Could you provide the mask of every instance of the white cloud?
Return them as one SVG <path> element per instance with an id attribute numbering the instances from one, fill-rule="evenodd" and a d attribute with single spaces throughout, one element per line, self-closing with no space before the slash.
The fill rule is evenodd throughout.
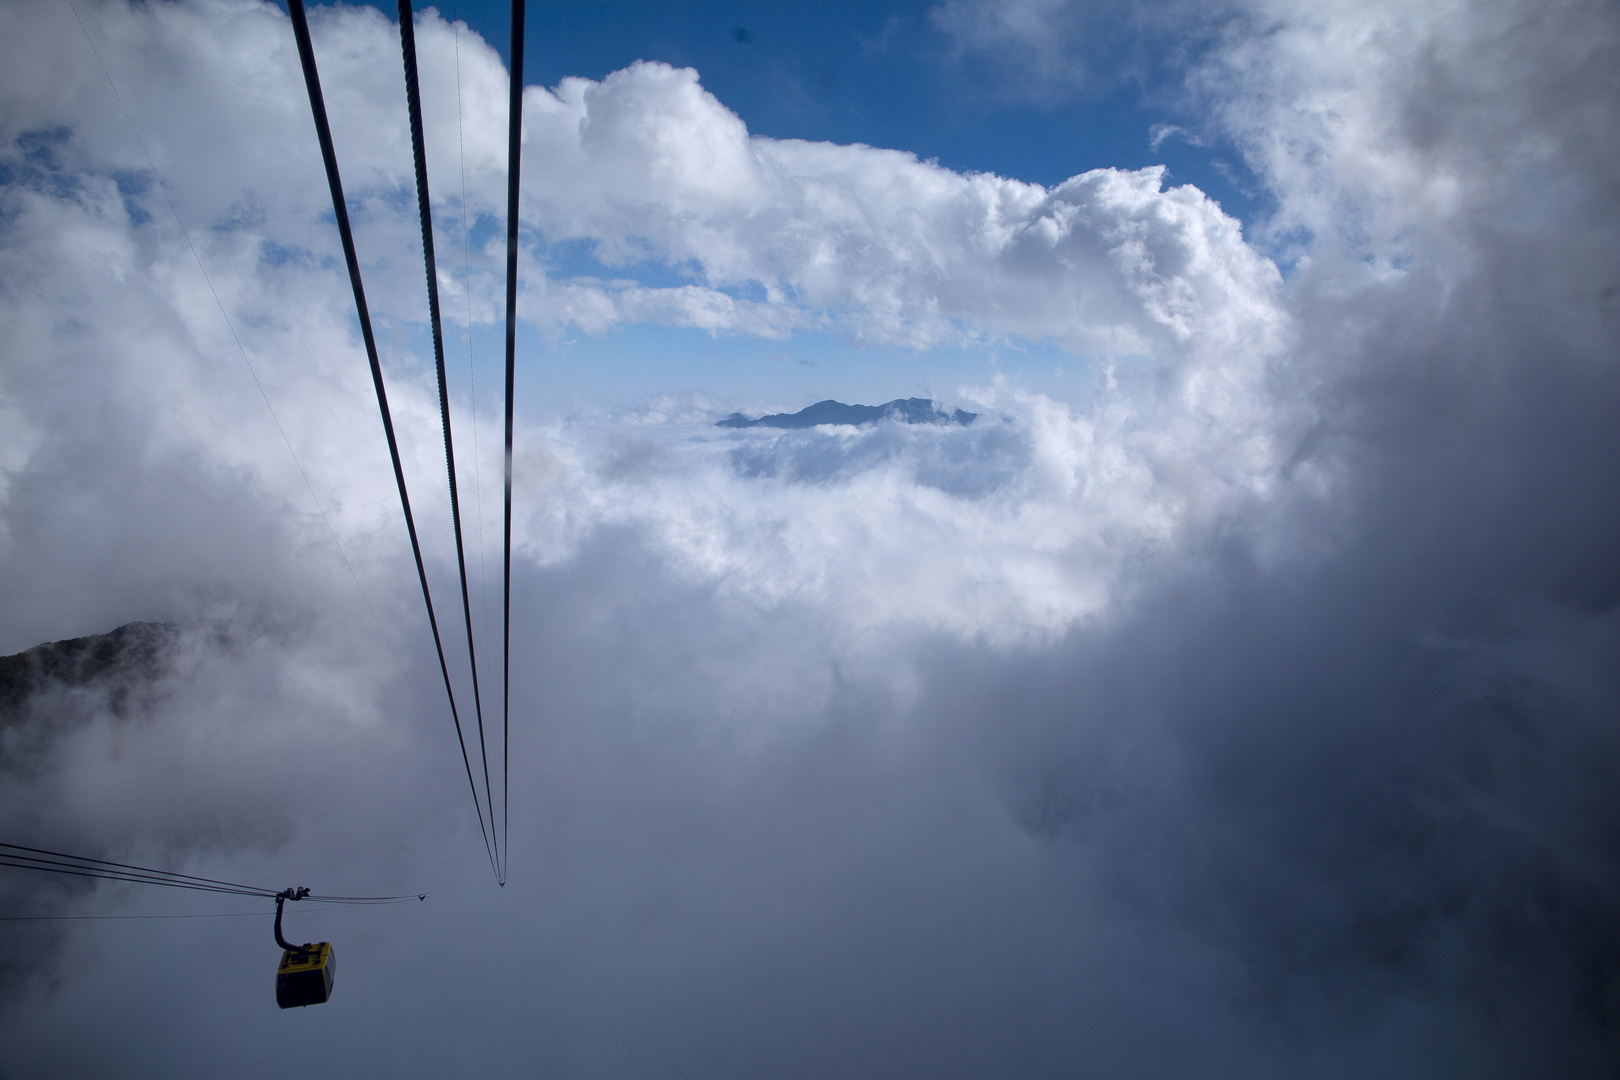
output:
<path id="1" fill-rule="evenodd" d="M 310 1034 L 334 1068 L 360 1072 L 404 1048 L 418 1072 L 546 1066 L 598 1075 L 613 1044 L 581 986 L 630 985 L 714 1072 L 844 1074 L 931 1070 L 991 1072 L 1018 1046 L 1020 1075 L 1068 1074 L 1080 1059 L 1126 1075 L 1417 1075 L 1438 1060 L 1472 1075 L 1613 1074 L 1592 956 L 1612 970 L 1615 568 L 1616 232 L 1613 16 L 1580 7 L 1254 8 L 1192 75 L 1210 123 L 1241 140 L 1282 206 L 1270 237 L 1308 229 L 1307 254 L 1287 283 L 1204 196 L 1147 172 L 1095 171 L 1052 188 L 948 171 L 898 151 L 755 138 L 686 71 L 651 64 L 529 92 L 524 312 L 546 333 L 591 332 L 637 320 L 773 338 L 815 328 L 898 345 L 1024 337 L 1104 356 L 1093 400 L 1065 403 L 1000 384 L 957 391 L 986 414 L 972 426 L 729 432 L 711 427 L 728 403 L 665 396 L 637 412 L 519 426 L 514 887 L 491 901 L 418 604 L 285 20 L 270 5 L 79 2 L 381 625 L 379 636 L 298 475 L 68 11 L 52 4 L 0 7 L 0 325 L 0 652 L 141 617 L 185 621 L 188 649 L 150 708 L 122 718 L 92 701 L 57 742 L 38 724 L 44 768 L 6 777 L 6 819 L 255 880 L 263 868 L 355 884 L 464 882 L 408 923 L 336 929 L 357 1022 Z M 239 940 L 226 928 L 72 935 L 63 984 L 0 1018 L 18 1071 L 93 1070 L 105 1045 L 154 1073 L 281 1070 L 261 924 Z M 423 301 L 394 31 L 376 11 L 318 11 L 316 38 L 441 610 L 455 607 L 433 387 L 416 341 Z M 473 275 L 459 279 L 460 186 L 451 29 L 430 16 L 419 30 L 444 272 L 450 315 L 498 320 L 505 88 L 493 51 L 460 37 Z M 148 994 L 152 965 L 183 947 L 220 965 L 167 995 Z M 422 940 L 453 943 L 442 982 L 417 978 Z M 447 1017 L 488 1055 L 470 1067 Z M 129 911 L 100 893 L 73 910 Z M 70 1039 L 92 1015 L 108 1038 Z"/>
<path id="2" fill-rule="evenodd" d="M 836 327 L 866 340 L 922 345 L 1014 334 L 1095 354 L 1131 354 L 1095 407 L 1076 408 L 995 388 L 976 393 L 1017 420 L 1006 474 L 987 496 L 914 481 L 976 454 L 990 436 L 913 434 L 877 456 L 860 457 L 871 438 L 818 435 L 783 454 L 855 455 L 834 487 L 738 474 L 720 443 L 667 433 L 654 480 L 614 463 L 622 434 L 612 422 L 527 434 L 537 456 L 572 463 L 537 480 L 519 468 L 520 493 L 544 520 L 519 538 L 555 559 L 602 525 L 638 525 L 682 565 L 762 602 L 806 593 L 845 597 L 862 624 L 912 621 L 972 637 L 1048 636 L 1106 606 L 1112 576 L 1138 543 L 1177 543 L 1273 483 L 1276 412 L 1262 381 L 1285 336 L 1276 270 L 1244 244 L 1239 226 L 1192 187 L 1163 190 L 1159 171 L 1097 170 L 1053 188 L 950 171 L 892 150 L 756 138 L 686 70 L 641 63 L 597 83 L 575 79 L 526 95 L 526 224 L 552 241 L 585 241 L 631 276 L 646 261 L 689 270 L 696 282 L 675 286 L 543 274 L 546 246 L 526 248 L 524 311 L 539 322 L 596 332 L 630 319 L 778 338 L 805 327 Z M 281 18 L 254 4 L 113 6 L 88 12 L 113 77 L 132 87 L 129 104 L 287 431 L 346 543 L 390 532 L 392 496 L 371 435 L 364 369 L 354 361 L 349 300 L 333 248 L 295 62 Z M 141 394 L 180 410 L 147 436 L 177 460 L 197 451 L 306 516 L 314 508 L 282 453 L 258 433 L 245 444 L 236 412 L 198 408 L 227 385 L 238 412 L 265 417 L 223 322 L 157 192 L 121 195 L 110 177 L 142 174 L 128 131 L 87 135 L 76 114 L 122 117 L 93 81 L 71 104 L 28 105 L 29 84 L 8 84 L 12 138 L 66 124 L 30 165 L 73 177 L 74 191 L 50 194 L 41 180 L 12 186 L 11 301 L 33 305 L 6 392 L 21 395 L 20 372 L 71 352 L 141 381 Z M 422 318 L 394 29 L 371 9 L 336 9 L 317 18 L 315 38 L 373 300 L 395 372 L 394 403 L 426 510 L 436 507 L 432 387 L 394 327 Z M 471 213 L 492 215 L 502 196 L 496 56 L 430 14 L 419 29 L 435 175 L 457 177 L 464 141 Z M 442 276 L 454 287 L 460 184 L 439 183 Z M 493 240 L 471 282 L 480 318 L 496 316 Z M 65 334 L 59 318 L 100 309 L 107 289 L 129 314 Z M 85 66 L 84 40 L 55 25 L 41 40 Z M 459 136 L 451 117 L 458 46 L 466 123 Z M 207 109 L 169 114 L 160 102 L 195 94 Z M 938 557 L 908 560 L 920 537 Z"/>
<path id="3" fill-rule="evenodd" d="M 845 329 L 862 339 L 922 346 L 1001 333 L 1055 341 L 1088 354 L 1165 353 L 1200 335 L 1213 347 L 1264 349 L 1277 327 L 1275 270 L 1243 244 L 1239 226 L 1193 188 L 1161 190 L 1161 172 L 1096 171 L 1050 189 L 988 175 L 960 175 L 897 151 L 749 137 L 740 121 L 698 86 L 696 72 L 640 63 L 599 83 L 565 79 L 556 97 L 531 89 L 526 126 L 533 144 L 532 220 L 553 239 L 587 239 L 613 265 L 653 260 L 690 268 L 711 288 L 758 287 L 805 322 Z"/>
<path id="4" fill-rule="evenodd" d="M 996 0 L 982 3 L 971 0 L 946 0 L 929 11 L 929 23 L 949 41 L 955 60 L 988 61 L 997 78 L 982 81 L 981 91 L 1001 98 L 1050 105 L 1114 77 L 1121 64 L 1120 50 L 1131 43 L 1117 31 L 1122 6 L 1103 0 L 1075 3 L 1070 0 Z"/>
<path id="5" fill-rule="evenodd" d="M 1189 335 L 1204 333 L 1216 347 L 1232 347 L 1234 330 L 1249 349 L 1275 330 L 1275 271 L 1242 242 L 1239 227 L 1192 187 L 1161 191 L 1159 174 L 1100 170 L 1051 189 L 987 175 L 959 175 L 898 151 L 750 137 L 739 119 L 700 87 L 695 71 L 644 62 L 595 82 L 567 78 L 554 93 L 531 87 L 525 97 L 525 224 L 549 241 L 584 241 L 610 267 L 653 261 L 693 275 L 693 285 L 664 301 L 580 281 L 573 290 L 531 287 L 527 316 L 549 326 L 656 318 L 725 332 L 819 324 L 868 340 L 921 345 L 1004 333 L 1056 341 L 1085 354 L 1157 353 L 1186 347 Z M 90 8 L 90 22 L 187 220 L 330 257 L 333 252 L 302 103 L 297 65 L 279 16 L 244 2 L 220 10 L 184 5 Z M 381 310 L 403 316 L 417 312 L 408 219 L 411 172 L 393 29 L 373 9 L 316 10 L 315 36 L 347 190 L 360 211 L 360 243 Z M 418 31 L 441 250 L 459 250 L 462 165 L 471 214 L 504 217 L 504 76 L 495 53 L 468 33 L 459 35 L 460 121 L 456 117 L 457 40 L 450 26 L 429 14 Z M 51 13 L 15 14 L 16 33 L 41 37 L 56 66 L 78 73 L 69 93 L 38 103 L 26 69 L 6 84 L 12 138 L 23 116 L 33 129 L 63 123 L 80 135 L 67 151 L 74 166 L 139 174 L 143 163 L 99 83 L 85 75 L 84 48 Z M 488 248 L 476 257 L 486 287 L 500 253 Z M 735 290 L 762 290 L 766 304 L 739 303 Z"/>

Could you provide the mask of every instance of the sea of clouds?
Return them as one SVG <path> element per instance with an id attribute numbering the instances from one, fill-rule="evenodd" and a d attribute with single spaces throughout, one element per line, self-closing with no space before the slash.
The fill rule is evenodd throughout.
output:
<path id="1" fill-rule="evenodd" d="M 1266 187 L 1267 218 L 1243 224 L 1160 170 L 1096 170 L 1052 187 L 948 170 L 901 151 L 753 137 L 692 71 L 651 63 L 526 91 L 521 315 L 540 343 L 642 323 L 773 338 L 811 331 L 892 348 L 1051 342 L 1091 364 L 1088 393 L 1063 401 L 1003 382 L 953 388 L 974 424 L 718 430 L 739 401 L 656 388 L 616 408 L 521 414 L 515 452 L 510 886 L 494 888 L 428 640 L 286 16 L 269 4 L 76 2 L 0 6 L 0 653 L 148 619 L 179 626 L 170 661 L 131 698 L 93 687 L 49 691 L 0 728 L 0 838 L 240 880 L 344 892 L 444 889 L 413 907 L 288 915 L 338 944 L 342 976 L 330 1006 L 284 1017 L 269 1006 L 269 928 L 255 918 L 23 924 L 2 958 L 0 1072 L 271 1075 L 291 1038 L 342 1072 L 646 1074 L 666 1050 L 689 1075 L 1609 1076 L 1620 1053 L 1620 807 L 1611 796 L 1620 760 L 1620 415 L 1620 21 L 1602 4 L 1248 4 L 1184 13 L 1022 2 L 942 5 L 933 20 L 970 61 L 1021 73 L 1018 94 L 1058 99 L 1085 81 L 1087 19 L 1188 42 L 1180 86 L 1190 136 L 1230 139 Z M 372 8 L 316 9 L 315 46 L 447 644 L 461 635 L 395 26 Z M 500 319 L 507 82 L 496 52 L 430 11 L 417 27 L 448 339 Z M 499 406 L 454 393 L 472 588 L 498 808 Z M 15 880 L 0 885 L 14 913 L 116 914 L 245 909 Z M 452 660 L 471 740 L 465 663 Z"/>

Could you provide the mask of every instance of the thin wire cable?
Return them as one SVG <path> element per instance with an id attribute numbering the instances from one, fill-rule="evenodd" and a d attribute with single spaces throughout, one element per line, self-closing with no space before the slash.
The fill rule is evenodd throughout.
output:
<path id="1" fill-rule="evenodd" d="M 274 899 L 279 890 L 66 853 L 28 846 L 0 842 L 0 866 L 98 879 L 157 885 L 196 891 Z M 373 896 L 309 895 L 304 898 L 323 904 L 372 905 L 422 901 L 431 893 L 422 893 Z"/>
<path id="2" fill-rule="evenodd" d="M 158 172 L 142 137 L 72 0 L 68 0 L 70 8 L 146 161 L 155 186 L 163 196 L 187 244 L 272 420 L 336 549 L 368 611 L 382 641 L 388 649 L 405 685 L 410 689 L 424 716 L 429 714 L 414 681 L 408 674 L 398 653 L 383 626 L 334 529 L 302 463 L 295 451 L 213 283 L 204 263 Z"/>
<path id="3" fill-rule="evenodd" d="M 491 809 L 490 830 L 495 833 L 495 826 L 474 634 L 471 618 L 445 362 L 428 178 L 414 32 L 414 16 L 410 0 L 397 0 L 400 30 L 429 303 L 429 307 L 458 571 L 475 704 L 480 753 L 486 788 L 485 802 Z M 494 854 L 498 866 L 501 861 L 502 845 L 497 838 Z"/>
<path id="4" fill-rule="evenodd" d="M 471 305 L 470 231 L 465 160 L 463 102 L 459 56 L 459 30 L 461 7 L 458 3 L 458 19 L 452 23 L 457 93 L 458 155 L 461 189 L 461 207 L 464 262 L 463 291 L 465 310 L 465 334 L 469 372 L 469 397 L 473 436 L 475 476 L 476 516 L 478 527 L 479 568 L 482 623 L 486 642 L 490 637 L 490 607 L 487 594 L 487 546 L 484 528 L 485 518 L 482 499 L 481 446 L 478 424 L 479 408 L 473 340 L 473 322 Z M 505 729 L 503 725 L 503 823 L 510 803 L 505 794 L 507 786 Z M 503 851 L 507 849 L 508 835 L 503 833 L 501 846 Z M 500 880 L 504 887 L 504 871 Z"/>
<path id="5" fill-rule="evenodd" d="M 637 1074 L 644 1080 L 651 1080 L 619 1026 L 611 1010 L 603 1005 L 621 1047 L 628 1056 Z"/>
<path id="6" fill-rule="evenodd" d="M 641 1035 L 653 1048 L 669 1067 L 684 1080 L 691 1080 L 678 1065 L 652 1037 L 634 1014 L 615 992 L 614 999 Z"/>
<path id="7" fill-rule="evenodd" d="M 274 893 L 250 888 L 225 888 L 145 875 L 103 870 L 74 864 L 58 864 L 47 860 L 0 856 L 0 867 L 30 870 L 103 880 L 108 880 L 157 885 L 219 894 L 273 898 Z"/>
<path id="8" fill-rule="evenodd" d="M 214 894 L 274 899 L 277 892 L 249 887 L 225 887 L 199 884 L 162 876 L 108 870 L 71 863 L 59 863 L 49 860 L 0 855 L 0 868 L 21 869 L 117 882 L 154 885 Z M 324 904 L 350 906 L 381 906 L 425 900 L 430 893 L 389 897 L 350 897 L 327 895 L 303 897 Z"/>
<path id="9" fill-rule="evenodd" d="M 163 915 L 89 915 L 67 916 L 0 916 L 0 922 L 33 921 L 87 921 L 110 920 L 151 920 L 174 919 L 240 917 L 264 918 L 264 912 L 202 913 Z"/>
<path id="10" fill-rule="evenodd" d="M 0 922 L 35 921 L 91 921 L 114 920 L 157 920 L 236 917 L 241 918 L 264 918 L 265 912 L 261 910 L 250 912 L 200 913 L 127 915 L 50 915 L 28 916 L 0 916 Z M 301 912 L 301 918 L 319 914 L 312 911 Z M 347 905 L 339 910 L 349 910 L 358 905 Z M 328 911 L 323 914 L 335 914 L 335 911 Z"/>
<path id="11" fill-rule="evenodd" d="M 409 688 L 417 706 L 425 716 L 428 712 L 428 705 L 421 697 L 420 691 L 416 690 L 416 683 L 407 671 L 398 651 L 382 626 L 382 620 L 377 617 L 377 610 L 366 591 L 366 586 L 360 584 L 360 576 L 355 571 L 355 567 L 348 557 L 348 552 L 343 549 L 343 543 L 337 535 L 337 529 L 333 528 L 321 499 L 314 489 L 314 484 L 309 481 L 309 474 L 293 447 L 292 439 L 288 439 L 287 432 L 269 397 L 259 377 L 258 369 L 254 368 L 253 363 L 237 332 L 237 328 L 219 295 L 219 291 L 214 286 L 214 281 L 207 271 L 207 267 L 193 240 L 184 220 L 180 216 L 180 212 L 157 170 L 157 165 L 152 162 L 152 153 L 146 149 L 146 139 L 141 138 L 141 132 L 130 114 L 130 110 L 123 102 L 123 97 L 118 90 L 118 85 L 113 79 L 94 40 L 86 27 L 73 0 L 68 0 L 68 7 L 73 13 L 73 18 L 79 25 L 79 31 L 84 37 L 84 44 L 88 45 L 104 78 L 120 111 L 133 136 L 137 146 L 141 147 L 141 153 L 146 161 L 146 169 L 152 176 L 152 183 L 162 195 L 170 213 L 175 221 L 175 227 L 180 228 L 180 235 L 185 238 L 186 244 L 203 277 L 210 295 L 214 298 L 214 306 L 219 309 L 219 314 L 225 322 L 225 329 L 230 330 L 230 336 L 237 345 L 237 352 L 253 380 L 254 389 L 258 390 L 259 396 L 271 418 L 275 428 L 287 450 L 288 457 L 292 458 L 293 463 L 309 494 L 309 502 L 314 505 L 332 543 L 348 571 L 348 575 L 355 585 L 355 592 L 359 593 L 373 624 L 377 629 L 377 635 L 394 659 L 394 667 L 398 670 L 403 683 Z M 488 836 L 484 841 L 488 846 Z"/>
<path id="12" fill-rule="evenodd" d="M 525 16 L 525 0 L 512 0 L 510 56 L 508 215 L 507 220 L 505 378 L 503 624 L 503 804 L 503 822 L 509 826 L 509 790 L 510 662 L 513 409 L 514 397 L 520 166 L 521 162 L 523 39 Z"/>
<path id="13" fill-rule="evenodd" d="M 474 448 L 476 518 L 478 527 L 479 565 L 482 625 L 485 629 L 485 640 L 489 639 L 489 607 L 487 595 L 487 570 L 481 476 L 481 451 L 478 424 L 479 411 L 473 343 L 473 323 L 471 305 L 470 232 L 465 162 L 463 100 L 459 59 L 459 28 L 462 12 L 458 3 L 457 17 L 452 23 L 457 93 L 458 155 L 460 169 L 462 232 L 464 259 L 463 294 L 465 309 L 465 333 L 469 370 L 469 396 Z"/>
<path id="14" fill-rule="evenodd" d="M 248 889 L 258 892 L 275 892 L 252 886 L 246 886 L 221 880 L 147 868 L 134 865 L 74 855 L 26 846 L 0 842 L 0 858 L 20 858 L 47 857 L 53 860 L 69 860 L 74 863 L 88 864 L 113 870 L 153 874 L 203 884 L 241 889 Z M 14 855 L 10 852 L 19 852 L 24 854 Z"/>
<path id="15" fill-rule="evenodd" d="M 501 876 L 479 801 L 445 659 L 396 440 L 361 277 L 310 36 L 303 0 L 288 0 L 305 80 L 320 145 L 377 399 L 435 647 L 487 854 L 498 880 Z"/>
<path id="16" fill-rule="evenodd" d="M 328 903 L 351 905 L 383 905 L 409 902 L 413 900 L 422 902 L 431 892 L 411 895 L 369 896 L 336 896 L 320 894 L 306 895 L 305 900 Z"/>

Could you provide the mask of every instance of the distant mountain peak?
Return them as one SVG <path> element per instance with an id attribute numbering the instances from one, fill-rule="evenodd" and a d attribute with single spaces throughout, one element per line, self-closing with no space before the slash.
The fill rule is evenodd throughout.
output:
<path id="1" fill-rule="evenodd" d="M 831 399 L 820 401 L 796 413 L 771 414 L 753 420 L 737 412 L 717 422 L 716 426 L 731 428 L 754 428 L 803 429 L 825 424 L 846 425 L 860 425 L 890 420 L 911 424 L 951 424 L 964 426 L 973 422 L 979 414 L 966 412 L 960 408 L 950 411 L 931 399 L 908 398 L 894 400 L 878 406 L 845 404 Z"/>

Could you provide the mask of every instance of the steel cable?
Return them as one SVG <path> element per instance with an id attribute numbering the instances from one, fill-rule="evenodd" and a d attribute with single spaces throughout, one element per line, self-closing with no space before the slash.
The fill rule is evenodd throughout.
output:
<path id="1" fill-rule="evenodd" d="M 440 667 L 487 854 L 498 880 L 500 873 L 477 793 L 445 658 L 397 444 L 361 276 L 311 40 L 303 0 L 288 0 L 303 72 L 351 284 L 394 473 Z"/>
<path id="2" fill-rule="evenodd" d="M 523 39 L 525 16 L 525 0 L 512 0 L 510 60 L 508 206 L 506 264 L 506 330 L 504 480 L 503 645 L 503 826 L 509 825 L 509 790 L 510 647 L 512 496 L 513 422 L 520 166 L 521 162 Z M 506 876 L 503 869 L 501 881 L 504 886 Z"/>
<path id="3" fill-rule="evenodd" d="M 47 850 L 0 842 L 0 867 L 31 870 L 97 879 L 156 885 L 205 892 L 274 899 L 278 890 Z M 326 904 L 365 905 L 388 904 L 424 899 L 428 893 L 376 896 L 310 895 L 304 898 Z"/>
<path id="4" fill-rule="evenodd" d="M 154 185 L 163 196 L 174 220 L 191 253 L 266 409 L 292 460 L 337 552 L 378 631 L 379 638 L 388 650 L 405 683 L 426 715 L 427 710 L 414 680 L 407 673 L 392 640 L 386 632 L 314 488 L 307 471 L 297 454 L 231 319 L 169 191 L 158 172 L 146 144 L 73 0 L 68 0 L 68 4 L 146 162 Z"/>
<path id="5" fill-rule="evenodd" d="M 471 617 L 448 393 L 430 202 L 411 0 L 399 0 L 398 12 L 427 284 L 430 316 L 457 562 L 475 704 L 481 759 L 486 787 L 486 804 L 491 808 L 490 831 L 495 834 L 495 827 L 474 635 Z M 498 868 L 501 864 L 502 843 L 497 838 L 493 855 Z"/>

